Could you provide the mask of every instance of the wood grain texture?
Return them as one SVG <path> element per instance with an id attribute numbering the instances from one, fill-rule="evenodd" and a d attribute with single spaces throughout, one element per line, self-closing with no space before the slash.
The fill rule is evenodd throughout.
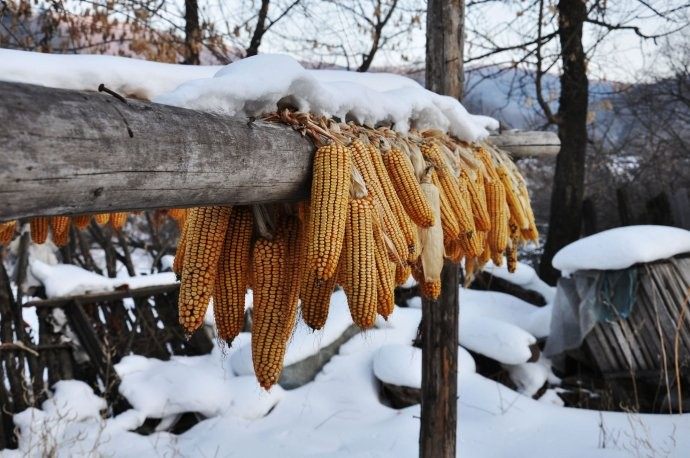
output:
<path id="1" fill-rule="evenodd" d="M 133 100 L 124 103 L 104 93 L 55 89 L 23 84 L 0 82 L 0 220 L 50 214 L 70 214 L 213 204 L 242 204 L 294 200 L 307 195 L 314 146 L 290 127 Z"/>
<path id="2" fill-rule="evenodd" d="M 0 221 L 42 215 L 62 215 L 218 204 L 245 204 L 297 200 L 308 195 L 314 147 L 310 141 L 288 127 L 274 124 L 133 100 L 122 101 L 103 93 L 56 89 L 24 84 L 0 82 Z M 490 141 L 519 157 L 527 151 L 539 155 L 540 145 L 554 145 L 554 133 L 510 132 L 491 137 Z"/>
<path id="3" fill-rule="evenodd" d="M 489 142 L 508 152 L 514 157 L 547 156 L 555 156 L 559 153 L 561 146 L 560 140 L 558 136 L 555 132 L 541 131 L 507 131 L 497 135 L 491 135 L 488 139 Z"/>
<path id="4" fill-rule="evenodd" d="M 441 275 L 442 292 L 438 300 L 422 299 L 422 390 L 421 395 L 420 458 L 452 458 L 457 456 L 457 426 L 458 388 L 457 384 L 459 332 L 459 265 L 446 260 Z"/>

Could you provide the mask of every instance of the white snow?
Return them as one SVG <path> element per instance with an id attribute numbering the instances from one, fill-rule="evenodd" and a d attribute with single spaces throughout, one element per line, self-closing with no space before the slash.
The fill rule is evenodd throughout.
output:
<path id="1" fill-rule="evenodd" d="M 421 388 L 422 372 L 422 354 L 421 349 L 410 345 L 396 344 L 391 344 L 380 347 L 374 356 L 373 367 L 373 371 L 377 379 L 383 382 L 395 385 L 416 388 Z M 476 369 L 475 361 L 469 353 L 464 348 L 458 347 L 458 375 L 461 376 L 465 374 L 475 373 Z"/>
<path id="2" fill-rule="evenodd" d="M 320 349 L 329 345 L 339 338 L 352 323 L 344 291 L 340 290 L 332 294 L 328 317 L 323 329 L 317 332 L 312 331 L 307 325 L 299 320 L 292 335 L 285 354 L 284 365 L 287 366 L 298 362 L 318 353 Z M 244 333 L 246 337 L 246 344 L 232 342 L 237 349 L 230 358 L 232 370 L 238 375 L 254 375 L 252 360 L 251 345 L 249 341 L 250 333 Z"/>
<path id="3" fill-rule="evenodd" d="M 384 327 L 354 336 L 312 382 L 295 390 L 285 391 L 275 388 L 269 393 L 254 391 L 248 376 L 236 377 L 227 369 L 227 361 L 216 352 L 205 357 L 177 358 L 167 362 L 134 358 L 117 367 L 134 408 L 104 421 L 99 414 L 104 405 L 83 382 L 67 382 L 80 389 L 64 390 L 60 384 L 54 397 L 61 406 L 59 415 L 47 405 L 43 410 L 30 409 L 14 417 L 20 428 L 19 451 L 4 451 L 5 456 L 44 456 L 52 452 L 59 456 L 220 456 L 283 457 L 326 456 L 339 458 L 383 456 L 418 457 L 419 405 L 397 410 L 381 404 L 374 370 L 376 357 L 384 346 L 394 346 L 403 360 L 417 327 L 421 314 L 419 309 L 398 309 Z M 685 457 L 690 446 L 690 436 L 682 433 L 690 428 L 690 415 L 640 415 L 632 413 L 601 412 L 560 407 L 554 389 L 546 397 L 536 401 L 471 371 L 461 355 L 459 382 L 459 449 L 464 457 L 586 457 L 660 456 Z M 160 416 L 182 409 L 171 409 L 169 399 L 196 412 L 204 411 L 211 416 L 184 433 L 177 435 L 159 431 L 145 437 L 131 431 L 139 426 L 146 415 L 139 408 Z M 420 370 L 415 362 L 398 368 L 389 367 L 392 379 L 419 377 L 399 372 Z M 258 404 L 254 413 L 243 409 Z M 212 378 L 207 390 L 205 378 Z"/>
<path id="4" fill-rule="evenodd" d="M 380 381 L 395 385 L 416 388 L 420 388 L 422 381 L 421 368 L 422 360 L 421 349 L 409 345 L 395 344 L 382 346 L 376 353 L 373 362 L 373 373 Z"/>
<path id="5" fill-rule="evenodd" d="M 154 97 L 155 102 L 233 115 L 242 114 L 253 116 L 276 110 L 281 100 L 287 100 L 301 111 L 344 119 L 352 119 L 363 125 L 375 126 L 380 123 L 393 124 L 396 130 L 405 132 L 411 127 L 441 129 L 468 141 L 473 141 L 486 137 L 489 129 L 499 128 L 497 122 L 491 118 L 471 115 L 456 99 L 439 95 L 425 89 L 413 80 L 399 75 L 380 73 L 374 76 L 335 70 L 307 70 L 296 60 L 286 55 L 263 54 L 234 62 L 218 71 L 213 78 L 205 78 L 186 82 L 172 92 Z"/>
<path id="6" fill-rule="evenodd" d="M 524 363 L 531 357 L 532 353 L 529 347 L 537 341 L 536 337 L 544 337 L 549 334 L 551 313 L 551 306 L 537 307 L 512 296 L 503 293 L 460 288 L 460 307 L 459 342 L 461 346 L 505 364 L 512 365 Z M 421 301 L 408 301 L 408 305 L 417 307 L 421 306 Z M 391 318 L 395 318 L 396 310 Z"/>
<path id="7" fill-rule="evenodd" d="M 197 357 L 175 357 L 168 361 L 134 355 L 125 357 L 115 368 L 122 381 L 119 391 L 144 418 L 164 418 L 187 412 L 199 413 L 207 417 L 230 414 L 250 420 L 262 417 L 282 398 L 284 391 L 279 387 L 274 388 L 268 393 L 260 388 L 254 376 L 234 377 L 216 348 L 211 354 Z M 248 338 L 248 334 L 237 339 Z"/>
<path id="8" fill-rule="evenodd" d="M 624 269 L 638 263 L 645 263 L 668 258 L 683 253 L 690 253 L 690 231 L 673 227 L 649 225 L 640 225 L 616 228 L 601 232 L 574 242 L 561 249 L 554 257 L 552 262 L 553 266 L 565 275 L 580 270 L 615 270 Z"/>
<path id="9" fill-rule="evenodd" d="M 355 120 L 363 125 L 392 124 L 397 131 L 406 132 L 410 127 L 441 129 L 469 142 L 486 137 L 489 129 L 498 129 L 498 122 L 492 118 L 470 114 L 457 99 L 439 95 L 425 89 L 415 81 L 400 75 L 381 73 L 374 74 L 332 70 L 309 70 L 287 55 L 263 54 L 240 60 L 223 67 L 163 64 L 128 58 L 100 55 L 56 55 L 0 49 L 0 80 L 29 83 L 61 88 L 96 90 L 100 82 L 119 93 L 150 99 L 159 103 L 225 114 L 254 116 L 277 110 L 279 101 L 288 101 L 299 109 L 317 114 Z"/>
<path id="10" fill-rule="evenodd" d="M 37 259 L 30 259 L 30 272 L 45 288 L 47 298 L 65 297 L 90 293 L 111 291 L 125 287 L 132 289 L 150 286 L 172 284 L 177 281 L 175 275 L 169 272 L 129 277 L 108 278 L 86 270 L 75 265 L 63 264 L 49 265 Z"/>
<path id="11" fill-rule="evenodd" d="M 521 262 L 517 263 L 515 272 L 510 273 L 507 268 L 507 263 L 504 262 L 502 266 L 498 268 L 491 260 L 484 266 L 483 270 L 494 276 L 512 283 L 528 290 L 534 291 L 542 295 L 547 303 L 552 303 L 556 293 L 556 288 L 549 285 L 539 278 L 535 270 L 530 266 Z"/>
<path id="12" fill-rule="evenodd" d="M 171 91 L 184 82 L 194 79 L 212 77 L 222 66 L 201 66 L 168 64 L 116 56 L 81 54 L 77 55 L 63 54 L 51 54 L 5 49 L 0 49 L 0 80 L 67 89 L 96 91 L 102 82 L 110 89 L 121 94 L 150 100 L 157 95 Z"/>
<path id="13" fill-rule="evenodd" d="M 550 332 L 551 305 L 540 307 L 531 304 L 511 295 L 499 292 L 475 290 L 460 288 L 460 305 L 462 319 L 471 319 L 475 317 L 491 317 L 517 326 L 538 338 L 546 337 Z"/>
<path id="14" fill-rule="evenodd" d="M 536 362 L 528 362 L 515 365 L 502 365 L 508 372 L 511 379 L 516 386 L 518 392 L 531 397 L 547 382 L 554 384 L 560 383 L 560 380 L 551 372 L 551 361 L 542 355 L 539 358 Z"/>
<path id="15" fill-rule="evenodd" d="M 505 364 L 519 364 L 528 361 L 531 356 L 530 345 L 536 344 L 536 338 L 532 335 L 519 327 L 504 321 L 464 311 L 461 315 L 459 329 L 461 346 Z"/>

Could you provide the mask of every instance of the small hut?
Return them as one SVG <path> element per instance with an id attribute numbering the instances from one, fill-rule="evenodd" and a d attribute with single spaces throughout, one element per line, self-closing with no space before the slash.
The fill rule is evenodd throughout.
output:
<path id="1" fill-rule="evenodd" d="M 629 226 L 605 231 L 583 239 L 565 247 L 554 257 L 553 266 L 562 271 L 554 303 L 550 335 L 545 348 L 546 354 L 562 361 L 565 355 L 573 356 L 599 373 L 608 381 L 616 381 L 627 390 L 634 393 L 625 404 L 637 410 L 683 412 L 683 398 L 690 409 L 690 331 L 690 231 L 664 226 Z"/>

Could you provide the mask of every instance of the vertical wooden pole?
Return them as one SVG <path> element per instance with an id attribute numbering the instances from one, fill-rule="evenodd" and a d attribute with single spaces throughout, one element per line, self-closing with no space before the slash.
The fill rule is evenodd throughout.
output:
<path id="1" fill-rule="evenodd" d="M 426 65 L 425 80 L 427 89 L 443 95 L 448 95 L 458 99 L 462 99 L 464 78 L 463 66 L 464 44 L 464 0 L 427 0 Z"/>
<path id="2" fill-rule="evenodd" d="M 420 457 L 429 458 L 447 458 L 456 456 L 457 404 L 457 376 L 459 305 L 458 299 L 459 291 L 459 266 L 447 261 L 441 274 L 442 290 L 439 300 L 424 299 L 422 303 L 423 318 L 422 323 L 422 384 L 420 440 Z"/>
<path id="3" fill-rule="evenodd" d="M 448 458 L 456 456 L 457 415 L 457 369 L 459 311 L 458 288 L 459 266 L 446 261 L 441 275 L 442 289 L 440 298 L 436 301 L 422 300 L 422 393 L 421 397 L 420 458 Z M 464 0 L 427 0 L 426 87 L 435 92 L 461 99 L 463 95 Z"/>

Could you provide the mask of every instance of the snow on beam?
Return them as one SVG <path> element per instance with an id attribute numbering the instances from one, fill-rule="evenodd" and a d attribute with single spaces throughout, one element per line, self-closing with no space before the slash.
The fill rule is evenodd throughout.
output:
<path id="1" fill-rule="evenodd" d="M 212 204 L 245 204 L 296 200 L 307 196 L 314 147 L 311 142 L 290 128 L 274 124 L 129 99 L 125 101 L 105 93 L 58 89 L 18 83 L 0 82 L 0 221 L 42 215 L 90 213 Z M 551 154 L 557 153 L 559 146 L 556 134 L 541 132 L 510 132 L 490 137 L 490 141 L 517 156 Z"/>
<path id="2" fill-rule="evenodd" d="M 488 140 L 498 147 L 510 153 L 514 157 L 549 156 L 556 156 L 560 150 L 561 143 L 559 137 L 555 132 L 541 131 L 506 131 L 496 135 L 491 135 Z"/>
<path id="3" fill-rule="evenodd" d="M 32 85 L 0 82 L 0 220 L 51 214 L 69 214 L 211 204 L 241 204 L 293 200 L 306 196 L 314 147 L 310 141 L 288 127 L 133 100 L 124 101 L 105 93 L 55 89 Z"/>

